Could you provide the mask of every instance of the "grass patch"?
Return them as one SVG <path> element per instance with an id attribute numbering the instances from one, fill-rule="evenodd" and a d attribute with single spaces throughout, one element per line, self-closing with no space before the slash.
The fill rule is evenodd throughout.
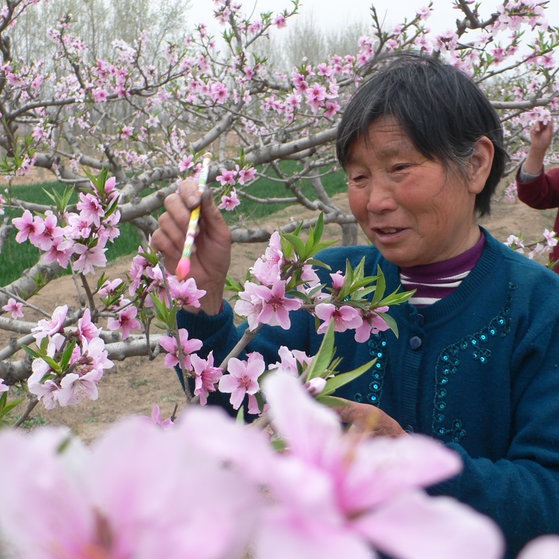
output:
<path id="1" fill-rule="evenodd" d="M 23 421 L 21 425 L 22 429 L 31 430 L 36 427 L 48 425 L 49 423 L 48 419 L 40 415 L 36 415 L 38 416 L 33 416 Z"/>
<path id="2" fill-rule="evenodd" d="M 135 389 L 149 385 L 149 380 L 145 379 L 141 380 L 135 381 L 133 381 L 130 383 L 131 387 Z"/>

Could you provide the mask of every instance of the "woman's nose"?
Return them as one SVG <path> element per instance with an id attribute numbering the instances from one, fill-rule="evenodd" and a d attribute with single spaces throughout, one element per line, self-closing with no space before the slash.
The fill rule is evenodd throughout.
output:
<path id="1" fill-rule="evenodd" d="M 369 188 L 367 203 L 367 211 L 371 213 L 381 213 L 394 210 L 397 206 L 393 191 L 386 182 L 378 179 L 372 179 Z"/>

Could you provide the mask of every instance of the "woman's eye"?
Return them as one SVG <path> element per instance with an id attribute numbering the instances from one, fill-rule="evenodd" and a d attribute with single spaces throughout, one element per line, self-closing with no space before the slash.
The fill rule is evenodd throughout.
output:
<path id="1" fill-rule="evenodd" d="M 360 188 L 366 185 L 366 179 L 365 175 L 354 175 L 356 176 L 352 176 L 348 177 L 348 185 L 350 185 L 354 187 Z"/>
<path id="2" fill-rule="evenodd" d="M 408 163 L 398 163 L 393 166 L 393 170 L 394 172 L 398 172 L 406 170 L 410 168 L 412 164 Z"/>

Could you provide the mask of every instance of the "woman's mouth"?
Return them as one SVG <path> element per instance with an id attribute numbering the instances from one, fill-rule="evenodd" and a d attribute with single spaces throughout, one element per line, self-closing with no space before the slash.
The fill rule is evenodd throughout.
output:
<path id="1" fill-rule="evenodd" d="M 376 227 L 378 228 L 373 228 L 373 232 L 377 240 L 384 243 L 389 242 L 394 242 L 399 240 L 404 234 L 407 229 L 403 228 L 391 227 L 384 227 L 380 228 Z"/>

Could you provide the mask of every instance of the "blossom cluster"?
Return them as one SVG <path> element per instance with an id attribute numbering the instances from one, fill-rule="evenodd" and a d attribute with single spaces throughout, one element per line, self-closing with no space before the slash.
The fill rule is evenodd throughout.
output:
<path id="1" fill-rule="evenodd" d="M 48 209 L 43 216 L 31 213 L 27 208 L 21 216 L 12 220 L 13 225 L 17 228 L 16 242 L 21 243 L 28 241 L 43 252 L 45 263 L 56 263 L 65 269 L 71 262 L 73 270 L 86 275 L 93 273 L 96 267 L 106 266 L 106 244 L 114 240 L 119 234 L 118 224 L 120 219 L 120 212 L 118 208 L 119 194 L 115 187 L 116 183 L 115 177 L 110 177 L 105 181 L 103 176 L 96 185 L 92 180 L 86 191 L 79 193 L 75 212 L 62 207 L 59 215 Z"/>
<path id="2" fill-rule="evenodd" d="M 553 247 L 557 246 L 559 240 L 555 231 L 549 230 L 547 228 L 543 231 L 541 241 L 537 241 L 528 243 L 519 235 L 510 234 L 505 241 L 505 244 L 521 254 L 525 254 L 528 258 L 533 259 L 543 255 L 549 254 Z"/>
<path id="3" fill-rule="evenodd" d="M 554 31 L 545 20 L 545 1 L 521 0 L 504 3 L 487 18 L 482 15 L 482 5 L 468 6 L 470 20 L 480 23 L 434 33 L 425 25 L 433 11 L 432 6 L 422 6 L 409 18 L 387 30 L 381 29 L 379 20 L 373 22 L 373 34 L 358 38 L 355 53 L 329 56 L 328 60 L 315 63 L 304 61 L 295 69 L 288 71 L 271 69 L 257 56 L 251 56 L 247 48 L 274 28 L 282 29 L 297 11 L 298 2 L 289 10 L 245 16 L 241 3 L 216 2 L 215 16 L 225 27 L 224 50 L 201 24 L 182 44 L 166 44 L 164 54 L 166 64 L 160 69 L 146 61 L 146 37 L 142 33 L 133 46 L 115 39 L 113 60 L 100 59 L 88 64 L 86 45 L 71 32 L 75 23 L 69 15 L 61 19 L 49 35 L 73 67 L 79 65 L 83 70 L 79 77 L 71 73 L 57 81 L 57 99 L 83 101 L 90 99 L 100 105 L 119 102 L 131 96 L 155 89 L 155 95 L 145 96 L 142 106 L 115 129 L 109 129 L 92 114 L 87 115 L 69 103 L 69 122 L 104 140 L 99 145 L 112 145 L 115 153 L 132 169 L 138 165 L 143 169 L 151 168 L 161 153 L 169 154 L 169 160 L 183 171 L 189 166 L 183 154 L 191 152 L 190 137 L 209 121 L 217 122 L 223 108 L 240 116 L 235 134 L 243 147 L 264 138 L 265 143 L 283 134 L 288 138 L 294 133 L 304 136 L 333 123 L 353 86 L 361 80 L 367 66 L 381 50 L 414 48 L 427 52 L 440 51 L 467 72 L 478 74 L 503 71 L 519 54 L 519 44 L 527 29 L 534 32 L 533 51 L 525 56 L 526 64 L 536 68 L 531 86 L 518 79 L 519 95 L 513 99 L 520 101 L 541 88 L 540 69 L 553 70 L 556 64 L 553 52 Z M 44 64 L 31 68 L 26 65 L 6 64 L 5 71 L 9 84 L 35 102 L 45 94 L 45 80 L 40 70 Z M 38 145 L 55 146 L 52 118 L 48 111 L 41 111 L 32 135 Z M 161 150 L 137 150 L 137 145 L 154 146 L 153 130 L 165 126 L 166 121 L 185 125 L 168 128 Z M 231 186 L 230 167 L 221 177 Z M 189 107 L 185 119 L 183 106 Z M 297 124 L 303 118 L 306 126 Z"/>
<path id="4" fill-rule="evenodd" d="M 245 403 L 250 414 L 260 415 L 266 407 L 261 394 L 261 384 L 270 372 L 279 369 L 285 370 L 301 380 L 316 397 L 326 396 L 334 391 L 328 380 L 336 377 L 335 357 L 332 344 L 334 332 L 343 332 L 349 329 L 355 330 L 355 340 L 360 341 L 368 338 L 370 334 L 396 327 L 387 312 L 390 306 L 404 301 L 412 295 L 404 292 L 385 295 L 375 276 L 365 277 L 363 261 L 354 270 L 348 263 L 347 270 L 330 273 L 331 287 L 322 282 L 315 268 L 319 262 L 314 256 L 329 243 L 322 242 L 323 222 L 321 218 L 309 232 L 306 243 L 297 235 L 273 233 L 264 254 L 255 261 L 244 284 L 229 285 L 236 294 L 235 313 L 247 321 L 248 328 L 242 341 L 222 364 L 215 364 L 212 352 L 205 359 L 195 354 L 202 348 L 202 341 L 191 337 L 186 329 L 180 329 L 175 335 L 161 336 L 160 344 L 166 352 L 165 366 L 177 368 L 194 381 L 194 395 L 204 405 L 210 392 L 219 391 L 230 395 L 231 406 L 237 410 Z M 265 325 L 289 329 L 291 325 L 290 312 L 304 310 L 314 315 L 319 322 L 318 333 L 325 335 L 325 341 L 317 355 L 311 356 L 282 347 L 278 350 L 278 362 L 267 364 L 259 352 L 243 353 L 249 338 Z M 193 288 L 187 301 L 179 298 L 178 304 L 200 307 L 199 299 L 205 292 Z M 319 353 L 323 362 L 333 364 L 318 372 L 312 366 Z M 351 372 L 347 378 L 365 372 L 373 363 L 367 363 L 362 369 Z M 166 298 L 167 304 L 172 304 L 174 298 Z"/>
<path id="5" fill-rule="evenodd" d="M 40 400 L 46 408 L 78 404 L 83 398 L 98 399 L 97 385 L 106 369 L 112 367 L 98 324 L 99 311 L 93 306 L 70 312 L 67 304 L 55 308 L 49 318 L 40 319 L 31 331 L 37 347 L 23 346 L 31 356 L 31 374 L 27 380 L 28 391 Z M 91 176 L 89 186 L 79 192 L 76 206 L 69 205 L 70 193 L 66 192 L 61 196 L 51 195 L 57 211 L 48 210 L 44 215 L 25 209 L 20 217 L 13 218 L 12 222 L 17 229 L 16 242 L 21 243 L 28 241 L 42 251 L 45 263 L 54 262 L 62 268 L 71 268 L 72 272 L 81 274 L 85 283 L 85 276 L 106 265 L 105 246 L 119 235 L 118 225 L 120 217 L 118 206 L 119 198 L 115 177 L 108 178 L 105 171 L 97 177 Z M 142 327 L 136 317 L 138 309 L 122 296 L 123 280 L 105 281 L 96 292 L 105 302 L 105 309 L 112 312 L 108 315 L 107 326 L 109 330 L 120 330 L 123 339 L 127 338 L 131 330 Z M 2 308 L 16 320 L 24 318 L 25 301 L 14 294 Z"/>
<path id="6" fill-rule="evenodd" d="M 65 327 L 69 306 L 64 305 L 56 308 L 50 320 L 41 319 L 32 330 L 38 349 L 26 348 L 34 358 L 32 362 L 32 373 L 27 382 L 29 392 L 37 397 L 47 409 L 79 403 L 85 397 L 94 401 L 98 396 L 97 384 L 103 376 L 104 370 L 112 367 L 113 363 L 108 357 L 104 342 L 100 335 L 100 331 L 91 320 L 89 308 L 85 310 L 82 317 L 77 321 L 77 328 L 66 332 Z"/>

